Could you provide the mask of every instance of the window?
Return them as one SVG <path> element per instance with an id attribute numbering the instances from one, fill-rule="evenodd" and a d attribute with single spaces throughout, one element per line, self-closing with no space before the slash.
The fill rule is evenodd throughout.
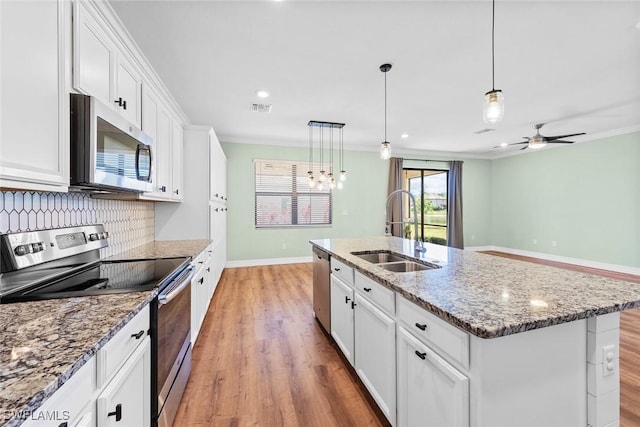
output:
<path id="1" fill-rule="evenodd" d="M 403 188 L 413 194 L 416 200 L 418 219 L 418 239 L 429 242 L 446 245 L 447 225 L 447 200 L 448 172 L 444 170 L 418 169 L 404 169 L 404 173 Z M 409 208 L 406 212 L 413 212 Z"/>
<path id="2" fill-rule="evenodd" d="M 255 160 L 254 164 L 255 178 L 255 222 L 256 228 L 303 226 L 332 225 L 332 194 L 328 188 L 321 190 L 309 188 L 307 174 L 309 166 L 307 162 L 296 162 L 265 160 Z M 317 174 L 316 167 L 313 174 Z"/>

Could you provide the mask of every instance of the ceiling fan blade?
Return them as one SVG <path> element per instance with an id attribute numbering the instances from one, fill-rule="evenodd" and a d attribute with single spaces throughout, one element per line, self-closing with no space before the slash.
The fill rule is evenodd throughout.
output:
<path id="1" fill-rule="evenodd" d="M 521 142 L 506 144 L 509 146 L 514 145 L 529 144 L 529 141 L 523 141 L 525 142 Z"/>
<path id="2" fill-rule="evenodd" d="M 583 132 L 584 133 L 579 133 L 563 135 L 553 136 L 547 136 L 543 137 L 544 140 L 548 142 L 564 138 L 582 135 L 583 135 L 587 134 Z"/>
<path id="3" fill-rule="evenodd" d="M 549 144 L 559 143 L 564 144 L 572 144 L 575 142 L 569 141 L 559 140 L 555 140 L 553 141 L 548 141 Z"/>
<path id="4" fill-rule="evenodd" d="M 519 150 L 524 150 L 528 148 L 528 145 L 525 146 Z"/>

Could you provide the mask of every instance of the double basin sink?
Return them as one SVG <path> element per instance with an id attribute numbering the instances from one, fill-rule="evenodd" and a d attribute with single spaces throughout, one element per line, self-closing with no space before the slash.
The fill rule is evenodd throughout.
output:
<path id="1" fill-rule="evenodd" d="M 434 263 L 413 259 L 397 253 L 385 250 L 381 250 L 377 251 L 370 251 L 352 252 L 351 254 L 376 265 L 386 270 L 393 272 L 415 272 L 441 268 L 441 266 Z"/>

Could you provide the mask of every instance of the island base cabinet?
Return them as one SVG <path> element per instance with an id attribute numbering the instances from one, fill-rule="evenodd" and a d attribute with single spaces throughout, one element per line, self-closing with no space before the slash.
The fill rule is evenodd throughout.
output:
<path id="1" fill-rule="evenodd" d="M 150 425 L 150 359 L 151 355 L 150 346 L 150 340 L 148 336 L 138 347 L 98 397 L 97 402 L 97 427 L 137 427 Z"/>
<path id="2" fill-rule="evenodd" d="M 393 426 L 395 425 L 396 413 L 396 325 L 395 320 L 382 311 L 356 292 L 355 297 L 355 346 L 354 350 L 355 358 L 355 368 L 358 375 L 371 394 L 381 410 Z"/>
<path id="3" fill-rule="evenodd" d="M 331 277 L 331 314 L 332 318 L 331 327 L 331 334 L 334 340 L 346 359 L 353 367 L 354 361 L 354 306 L 355 302 L 353 301 L 354 293 L 354 289 L 332 274 Z"/>
<path id="4" fill-rule="evenodd" d="M 469 427 L 469 382 L 468 378 L 440 357 L 433 351 L 414 337 L 403 327 L 398 327 L 398 372 L 398 389 L 397 393 L 398 411 L 398 427 Z"/>

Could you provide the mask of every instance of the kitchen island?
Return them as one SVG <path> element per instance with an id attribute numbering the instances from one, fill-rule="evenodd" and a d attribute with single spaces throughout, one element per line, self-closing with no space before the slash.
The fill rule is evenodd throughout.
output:
<path id="1" fill-rule="evenodd" d="M 415 425 L 412 416 L 418 415 L 424 420 L 426 410 L 451 406 L 451 413 L 463 411 L 469 415 L 443 419 L 460 426 L 539 425 L 588 425 L 595 426 L 615 425 L 618 419 L 619 394 L 618 351 L 619 311 L 640 306 L 640 285 L 434 245 L 425 244 L 426 252 L 417 256 L 412 241 L 391 237 L 313 240 L 311 244 L 328 252 L 332 258 L 332 293 L 332 310 L 340 316 L 341 305 L 334 297 L 334 290 L 347 292 L 343 297 L 354 300 L 352 310 L 355 314 L 354 367 L 384 412 L 386 404 L 391 423 L 395 425 L 395 404 L 397 400 L 398 425 Z M 370 351 L 366 339 L 359 335 L 358 310 L 370 307 L 375 290 L 371 282 L 393 292 L 393 303 L 377 318 L 384 319 L 390 341 L 398 345 L 385 361 L 397 365 L 397 394 L 395 377 L 377 381 L 379 386 L 363 371 L 369 362 L 361 359 L 363 369 L 358 368 L 358 346 Z M 430 358 L 445 367 L 448 375 L 442 386 L 448 390 L 457 407 L 441 402 L 414 401 L 413 385 L 423 394 L 431 392 L 415 384 L 414 362 Z M 356 254 L 386 251 L 439 267 L 422 271 L 399 273 L 390 271 Z M 345 355 L 350 352 L 339 329 L 342 321 L 329 331 Z M 352 295 L 343 273 L 351 268 L 353 272 Z M 360 315 L 362 325 L 372 324 L 371 316 Z M 430 322 L 413 322 L 421 314 Z M 416 357 L 406 360 L 407 354 L 415 351 Z M 375 335 L 378 342 L 382 336 L 381 328 Z M 377 348 L 377 353 L 384 354 L 385 348 Z M 444 390 L 431 393 L 436 396 Z"/>

